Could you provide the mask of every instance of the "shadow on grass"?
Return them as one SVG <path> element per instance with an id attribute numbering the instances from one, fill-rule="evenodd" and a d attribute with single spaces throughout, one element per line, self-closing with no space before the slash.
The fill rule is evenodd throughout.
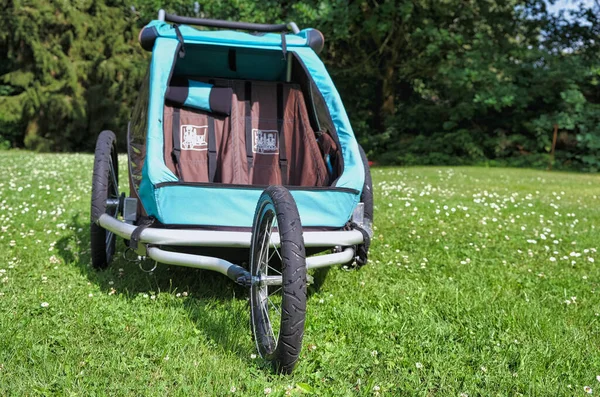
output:
<path id="1" fill-rule="evenodd" d="M 80 217 L 74 216 L 69 224 L 73 233 L 60 239 L 55 247 L 62 258 L 68 265 L 75 266 L 91 282 L 99 286 L 103 292 L 108 294 L 113 288 L 118 289 L 117 293 L 131 301 L 141 294 L 169 293 L 174 295 L 178 293 L 189 295 L 187 298 L 172 304 L 183 305 L 189 317 L 194 323 L 198 330 L 225 350 L 236 354 L 246 362 L 254 351 L 249 351 L 247 338 L 251 338 L 249 323 L 249 309 L 247 304 L 241 305 L 235 303 L 247 299 L 248 291 L 220 273 L 177 266 L 163 265 L 159 264 L 153 272 L 141 271 L 139 264 L 125 259 L 123 253 L 127 249 L 122 239 L 118 237 L 116 251 L 110 266 L 104 270 L 97 270 L 91 267 L 90 251 L 89 224 L 81 221 Z M 155 264 L 151 261 L 146 261 L 141 264 L 144 269 L 152 269 Z M 214 306 L 222 306 L 224 310 L 218 311 Z"/>

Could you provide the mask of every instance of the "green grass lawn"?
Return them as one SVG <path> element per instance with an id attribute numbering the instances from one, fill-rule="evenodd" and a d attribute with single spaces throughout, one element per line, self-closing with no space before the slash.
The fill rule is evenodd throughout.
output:
<path id="1" fill-rule="evenodd" d="M 584 386 L 592 387 L 594 396 L 600 394 L 600 270 L 600 176 L 511 169 L 458 168 L 374 168 L 376 230 L 369 265 L 358 271 L 332 268 L 321 290 L 310 293 L 303 352 L 293 376 L 275 376 L 260 358 L 256 358 L 249 325 L 247 293 L 222 275 L 190 269 L 164 266 L 149 274 L 119 256 L 108 271 L 96 272 L 89 266 L 89 203 L 92 155 L 41 155 L 24 152 L 0 152 L 0 395 L 114 395 L 151 396 L 178 395 L 313 395 L 532 396 L 587 395 Z M 121 159 L 121 181 L 126 181 L 125 158 Z"/>

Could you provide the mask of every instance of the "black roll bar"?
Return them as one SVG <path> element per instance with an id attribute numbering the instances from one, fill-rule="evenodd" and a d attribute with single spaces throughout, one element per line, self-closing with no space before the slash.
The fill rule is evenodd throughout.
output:
<path id="1" fill-rule="evenodd" d="M 221 28 L 245 30 L 259 32 L 282 32 L 291 31 L 295 34 L 299 33 L 299 27 L 293 22 L 286 24 L 262 24 L 242 22 L 226 21 L 222 20 L 186 17 L 167 13 L 161 9 L 158 14 L 158 19 L 162 21 L 172 22 L 174 23 L 201 26 Z"/>

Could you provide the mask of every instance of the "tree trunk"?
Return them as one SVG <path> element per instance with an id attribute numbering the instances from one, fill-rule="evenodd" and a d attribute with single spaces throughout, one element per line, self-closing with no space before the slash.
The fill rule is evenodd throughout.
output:
<path id="1" fill-rule="evenodd" d="M 385 122 L 387 118 L 394 115 L 395 113 L 395 68 L 393 67 L 393 63 L 389 63 L 385 66 L 382 84 L 382 95 L 383 101 L 381 111 L 383 120 Z"/>
<path id="2" fill-rule="evenodd" d="M 393 60 L 389 59 L 383 61 L 381 67 L 381 71 L 377 87 L 376 96 L 372 104 L 373 120 L 373 128 L 378 132 L 382 132 L 385 130 L 387 122 L 395 113 L 396 77 L 396 72 Z"/>

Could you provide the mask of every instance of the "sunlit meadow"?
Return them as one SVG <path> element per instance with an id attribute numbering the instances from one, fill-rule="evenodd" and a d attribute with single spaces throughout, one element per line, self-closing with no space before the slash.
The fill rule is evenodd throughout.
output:
<path id="1" fill-rule="evenodd" d="M 374 168 L 376 230 L 369 265 L 360 270 L 333 268 L 320 289 L 311 288 L 304 347 L 299 365 L 292 376 L 275 376 L 256 354 L 250 333 L 247 293 L 221 275 L 164 265 L 149 273 L 153 263 L 135 264 L 120 256 L 125 246 L 119 241 L 117 259 L 107 271 L 97 272 L 89 267 L 89 202 L 93 157 L 87 154 L 48 155 L 0 151 L 0 395 L 201 395 L 260 395 L 463 396 L 496 395 L 559 396 L 600 395 L 600 270 L 600 176 L 511 169 L 458 168 Z M 125 157 L 121 157 L 121 188 L 126 189 Z"/>

